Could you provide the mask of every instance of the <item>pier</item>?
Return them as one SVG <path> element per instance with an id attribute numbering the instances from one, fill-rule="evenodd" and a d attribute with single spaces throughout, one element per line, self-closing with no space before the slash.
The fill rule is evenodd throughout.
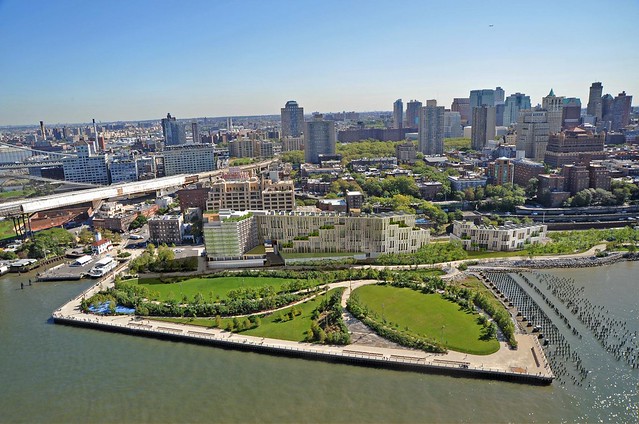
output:
<path id="1" fill-rule="evenodd" d="M 477 378 L 492 379 L 539 385 L 549 385 L 555 378 L 545 359 L 544 353 L 535 335 L 517 334 L 519 349 L 510 349 L 505 342 L 500 342 L 500 350 L 492 355 L 481 356 L 450 351 L 444 354 L 429 353 L 415 349 L 379 347 L 356 344 L 342 346 L 314 344 L 242 335 L 215 328 L 173 323 L 128 315 L 116 315 L 112 316 L 85 314 L 79 309 L 82 300 L 113 284 L 113 273 L 68 302 L 52 314 L 55 323 L 121 333 L 200 344 L 232 349 L 264 353 L 281 356 L 304 358 L 385 368 Z"/>

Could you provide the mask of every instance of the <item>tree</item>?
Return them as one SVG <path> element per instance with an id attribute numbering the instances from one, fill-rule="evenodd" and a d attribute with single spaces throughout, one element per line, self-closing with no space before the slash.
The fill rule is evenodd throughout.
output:
<path id="1" fill-rule="evenodd" d="M 91 231 L 86 228 L 82 228 L 78 234 L 79 243 L 84 245 L 93 243 L 94 241 L 94 235 Z"/>
<path id="2" fill-rule="evenodd" d="M 163 264 L 165 264 L 175 259 L 175 252 L 164 244 L 157 248 L 157 261 Z M 148 250 L 148 245 L 147 248 Z"/>
<path id="3" fill-rule="evenodd" d="M 280 155 L 281 160 L 284 162 L 293 163 L 291 164 L 298 165 L 305 162 L 304 154 L 304 150 L 296 150 L 294 151 L 282 152 Z"/>
<path id="4" fill-rule="evenodd" d="M 147 247 L 145 249 L 145 253 L 147 253 L 151 255 L 152 258 L 155 254 L 155 245 L 152 243 L 148 243 Z"/>
<path id="5" fill-rule="evenodd" d="M 148 221 L 148 220 L 144 215 L 140 214 L 131 222 L 129 226 L 129 230 L 140 228 L 145 225 Z"/>
<path id="6" fill-rule="evenodd" d="M 534 197 L 536 195 L 538 188 L 538 182 L 539 184 L 538 178 L 534 177 L 530 179 L 529 180 L 526 186 L 525 191 L 527 197 L 530 198 Z"/>

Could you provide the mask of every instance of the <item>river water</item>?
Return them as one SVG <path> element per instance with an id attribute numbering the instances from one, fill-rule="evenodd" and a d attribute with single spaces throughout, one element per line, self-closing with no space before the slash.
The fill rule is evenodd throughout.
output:
<path id="1" fill-rule="evenodd" d="M 616 360 L 586 335 L 570 342 L 581 355 L 590 373 L 583 385 L 553 383 L 548 387 L 529 386 L 522 384 L 431 375 L 287 358 L 151 339 L 52 324 L 51 312 L 89 286 L 90 282 L 27 283 L 34 276 L 10 274 L 0 278 L 0 422 L 274 422 L 585 422 L 637 422 L 637 387 L 639 372 Z M 542 271 L 573 279 L 594 304 L 602 305 L 631 328 L 639 329 L 639 262 L 596 268 Z"/>

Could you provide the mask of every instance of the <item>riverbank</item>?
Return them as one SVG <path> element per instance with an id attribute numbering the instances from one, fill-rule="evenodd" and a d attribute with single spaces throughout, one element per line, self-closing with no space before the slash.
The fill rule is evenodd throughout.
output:
<path id="1" fill-rule="evenodd" d="M 385 348 L 354 344 L 343 346 L 333 346 L 294 342 L 241 335 L 213 328 L 205 328 L 183 324 L 155 321 L 128 316 L 104 316 L 81 313 L 80 303 L 84 297 L 89 297 L 113 284 L 112 275 L 95 284 L 81 294 L 72 299 L 52 314 L 55 323 L 163 339 L 167 339 L 241 350 L 248 350 L 263 353 L 361 365 L 450 375 L 503 380 L 530 384 L 547 385 L 551 383 L 554 377 L 536 337 L 524 334 L 518 335 L 519 350 L 510 350 L 504 342 L 500 342 L 500 350 L 494 354 L 484 356 L 464 354 L 450 351 L 445 354 L 436 354 L 415 350 L 399 348 Z"/>
<path id="2" fill-rule="evenodd" d="M 563 258 L 559 257 L 545 258 L 534 258 L 510 260 L 499 259 L 488 261 L 472 266 L 472 268 L 499 268 L 530 269 L 573 268 L 594 267 L 608 265 L 623 261 L 638 261 L 639 257 L 636 253 L 613 252 L 603 256 L 591 256 L 569 257 Z"/>

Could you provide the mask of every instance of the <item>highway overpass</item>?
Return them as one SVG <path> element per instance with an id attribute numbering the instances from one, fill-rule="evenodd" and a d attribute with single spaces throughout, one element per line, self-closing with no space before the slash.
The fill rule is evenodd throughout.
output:
<path id="1" fill-rule="evenodd" d="M 194 183 L 200 180 L 216 176 L 228 171 L 228 167 L 223 169 L 197 174 L 184 174 L 147 180 L 113 185 L 88 189 L 70 193 L 64 193 L 45 196 L 32 199 L 25 199 L 12 201 L 0 204 L 0 217 L 19 216 L 30 215 L 37 212 L 107 199 L 136 194 L 146 193 L 174 187 L 179 187 Z M 238 167 L 244 170 L 255 169 L 265 169 L 273 160 Z"/>

